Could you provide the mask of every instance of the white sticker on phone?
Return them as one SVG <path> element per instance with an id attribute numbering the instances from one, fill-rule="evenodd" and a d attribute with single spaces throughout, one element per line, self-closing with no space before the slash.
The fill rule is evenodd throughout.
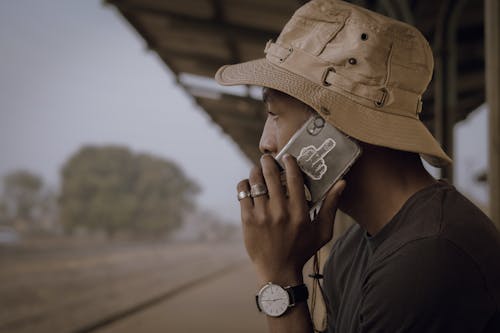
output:
<path id="1" fill-rule="evenodd" d="M 304 173 L 310 177 L 315 180 L 320 180 L 327 171 L 328 168 L 325 162 L 324 158 L 329 152 L 333 150 L 336 145 L 336 143 L 332 138 L 328 138 L 317 148 L 313 145 L 308 146 L 301 149 L 300 153 L 297 159 L 298 164 Z"/>

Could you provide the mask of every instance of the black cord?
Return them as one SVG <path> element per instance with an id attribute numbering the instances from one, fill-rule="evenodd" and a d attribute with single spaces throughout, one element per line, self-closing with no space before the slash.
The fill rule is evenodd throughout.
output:
<path id="1" fill-rule="evenodd" d="M 309 277 L 313 278 L 313 286 L 311 296 L 311 319 L 313 324 L 313 328 L 314 332 L 319 333 L 323 332 L 326 328 L 326 315 L 323 319 L 321 324 L 321 329 L 317 329 L 314 320 L 314 316 L 316 308 L 316 301 L 318 290 L 319 289 L 320 294 L 322 298 L 323 303 L 327 309 L 327 304 L 324 292 L 320 280 L 323 279 L 323 275 L 319 273 L 320 269 L 319 265 L 320 261 L 320 253 L 319 251 L 315 253 L 313 263 L 313 274 L 308 274 Z"/>

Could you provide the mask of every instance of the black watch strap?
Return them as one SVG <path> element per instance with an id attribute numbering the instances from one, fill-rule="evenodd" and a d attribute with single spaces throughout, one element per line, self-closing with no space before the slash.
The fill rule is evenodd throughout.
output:
<path id="1" fill-rule="evenodd" d="M 290 306 L 292 306 L 300 302 L 307 301 L 309 295 L 307 287 L 304 283 L 299 285 L 291 287 L 289 287 L 283 288 L 286 290 L 290 297 Z"/>

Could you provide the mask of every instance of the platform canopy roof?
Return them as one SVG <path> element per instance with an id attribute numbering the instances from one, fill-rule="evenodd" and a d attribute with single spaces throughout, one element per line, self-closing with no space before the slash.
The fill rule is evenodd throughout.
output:
<path id="1" fill-rule="evenodd" d="M 260 89 L 244 87 L 220 88 L 212 79 L 217 69 L 224 64 L 236 63 L 263 57 L 263 49 L 268 39 L 275 39 L 284 25 L 296 9 L 307 1 L 295 0 L 105 0 L 109 4 L 113 4 L 145 41 L 148 48 L 155 52 L 176 76 L 178 81 L 215 123 L 237 143 L 246 156 L 254 162 L 259 158 L 258 141 L 265 119 L 265 113 L 260 98 Z M 463 119 L 473 110 L 483 103 L 485 98 L 484 77 L 484 65 L 483 0 L 357 0 L 352 2 L 415 25 L 431 43 L 436 60 L 436 71 L 430 87 L 424 96 L 424 110 L 420 116 L 432 131 L 441 126 L 450 126 Z"/>

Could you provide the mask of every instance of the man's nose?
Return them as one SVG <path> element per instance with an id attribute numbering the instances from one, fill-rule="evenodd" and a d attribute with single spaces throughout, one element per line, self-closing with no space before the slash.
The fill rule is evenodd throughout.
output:
<path id="1" fill-rule="evenodd" d="M 266 154 L 276 154 L 278 149 L 277 150 L 277 145 L 274 126 L 273 126 L 269 120 L 270 119 L 267 119 L 260 139 L 259 145 L 259 149 L 261 153 Z"/>

